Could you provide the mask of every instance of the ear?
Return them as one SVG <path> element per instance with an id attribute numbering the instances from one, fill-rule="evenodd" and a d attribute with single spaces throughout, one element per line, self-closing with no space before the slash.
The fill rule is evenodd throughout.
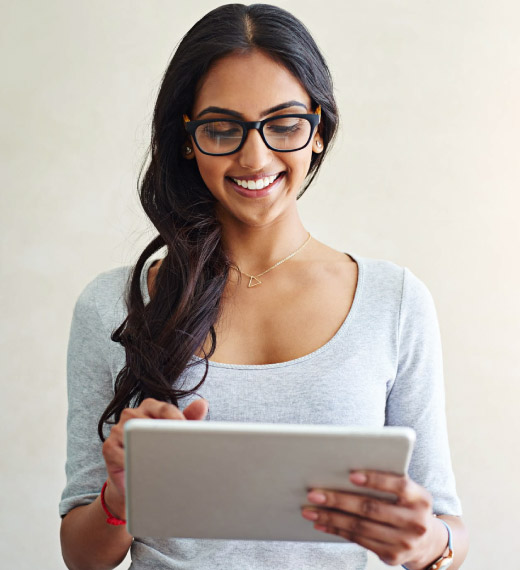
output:
<path id="1" fill-rule="evenodd" d="M 189 140 L 186 140 L 184 144 L 182 146 L 182 154 L 184 158 L 189 159 L 193 159 L 195 156 L 193 143 Z"/>
<path id="2" fill-rule="evenodd" d="M 313 138 L 312 147 L 312 151 L 317 154 L 319 154 L 324 151 L 324 147 L 323 140 L 319 132 L 317 131 Z"/>

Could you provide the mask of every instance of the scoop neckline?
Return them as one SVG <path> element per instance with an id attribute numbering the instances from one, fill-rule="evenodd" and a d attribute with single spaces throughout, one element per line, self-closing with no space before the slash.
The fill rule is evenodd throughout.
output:
<path id="1" fill-rule="evenodd" d="M 349 256 L 357 263 L 358 271 L 356 287 L 352 304 L 347 315 L 337 331 L 325 344 L 313 351 L 300 357 L 286 361 L 276 363 L 260 364 L 242 364 L 224 363 L 208 360 L 208 366 L 216 368 L 221 368 L 251 370 L 271 369 L 294 365 L 316 357 L 333 347 L 340 338 L 347 333 L 351 323 L 360 304 L 363 290 L 365 268 L 361 257 L 356 254 L 344 253 Z M 150 300 L 147 279 L 148 275 L 148 271 L 153 262 L 164 257 L 156 254 L 147 260 L 143 268 L 141 276 L 141 288 L 143 299 L 146 305 Z M 193 364 L 204 362 L 204 359 L 193 354 L 191 360 Z"/>

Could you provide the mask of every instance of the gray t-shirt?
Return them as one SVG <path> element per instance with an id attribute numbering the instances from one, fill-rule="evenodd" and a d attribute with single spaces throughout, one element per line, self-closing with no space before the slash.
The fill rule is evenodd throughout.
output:
<path id="1" fill-rule="evenodd" d="M 208 376 L 198 393 L 209 401 L 211 421 L 294 423 L 370 426 L 410 426 L 416 431 L 417 439 L 409 470 L 411 478 L 426 488 L 433 496 L 435 514 L 462 515 L 451 465 L 445 417 L 442 352 L 438 321 L 432 296 L 424 283 L 409 270 L 391 262 L 348 254 L 358 263 L 358 282 L 351 310 L 338 331 L 324 346 L 296 360 L 266 365 L 235 365 L 210 362 Z M 126 361 L 123 346 L 110 340 L 111 332 L 121 324 L 127 313 L 123 295 L 131 267 L 121 267 L 100 274 L 85 287 L 78 299 L 73 313 L 67 357 L 68 401 L 66 483 L 59 509 L 62 516 L 75 507 L 90 503 L 97 497 L 107 477 L 97 430 L 98 420 L 112 397 L 115 378 Z M 352 543 L 323 543 L 136 538 L 131 547 L 132 569 L 226 569 L 249 570 L 364 569 L 366 564 L 366 550 Z M 186 369 L 183 377 L 184 385 L 194 387 L 202 375 L 202 365 Z M 146 261 L 141 277 L 141 288 L 145 304 L 150 301 L 146 278 L 156 254 Z M 184 409 L 195 397 L 182 401 Z"/>

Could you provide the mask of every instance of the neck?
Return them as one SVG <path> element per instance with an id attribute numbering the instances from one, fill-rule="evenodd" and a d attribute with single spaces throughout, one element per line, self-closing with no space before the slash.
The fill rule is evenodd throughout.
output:
<path id="1" fill-rule="evenodd" d="M 222 235 L 225 248 L 233 263 L 237 265 L 242 272 L 254 275 L 261 272 L 299 248 L 309 236 L 298 215 L 291 220 L 278 221 L 266 226 L 259 227 L 241 226 L 226 224 L 222 226 Z"/>

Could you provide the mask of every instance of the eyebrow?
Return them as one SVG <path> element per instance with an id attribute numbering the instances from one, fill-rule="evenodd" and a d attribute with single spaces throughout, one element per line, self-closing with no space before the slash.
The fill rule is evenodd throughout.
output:
<path id="1" fill-rule="evenodd" d="M 211 113 L 215 113 L 226 114 L 235 117 L 239 119 L 243 119 L 243 115 L 239 112 L 228 109 L 212 106 L 205 109 L 198 114 L 196 118 L 197 119 L 207 114 Z M 275 106 L 268 109 L 262 112 L 260 116 L 264 117 L 277 111 L 295 106 L 299 106 L 307 110 L 307 106 L 299 101 L 292 100 Z"/>

